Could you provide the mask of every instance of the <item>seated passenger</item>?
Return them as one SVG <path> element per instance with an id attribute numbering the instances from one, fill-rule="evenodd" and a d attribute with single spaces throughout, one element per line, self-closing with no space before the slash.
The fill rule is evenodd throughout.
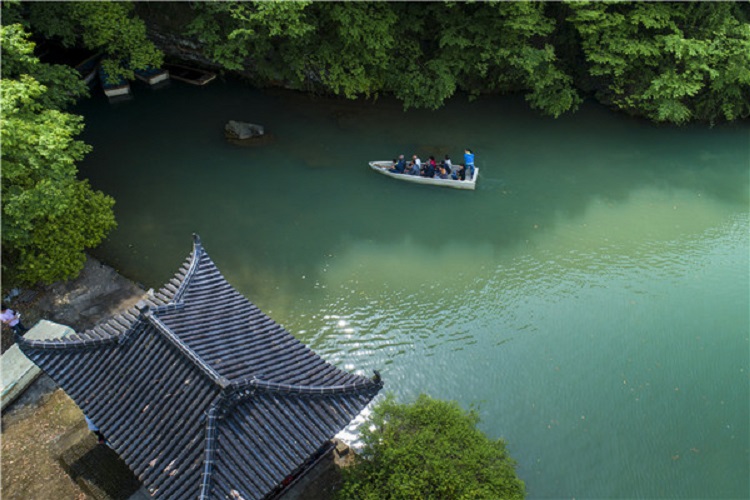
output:
<path id="1" fill-rule="evenodd" d="M 449 155 L 446 154 L 441 164 L 445 169 L 447 174 L 452 174 L 452 171 L 453 167 Z"/>
<path id="2" fill-rule="evenodd" d="M 466 173 L 466 169 L 463 165 L 459 165 L 458 168 L 457 175 L 457 179 L 463 181 L 465 180 Z"/>
<path id="3" fill-rule="evenodd" d="M 430 156 L 426 166 L 425 169 L 424 176 L 428 178 L 434 178 L 436 170 L 436 164 L 435 160 L 433 156 Z"/>
<path id="4" fill-rule="evenodd" d="M 389 171 L 400 174 L 404 173 L 406 167 L 406 163 L 403 154 L 398 157 L 398 160 L 393 159 L 395 160 L 393 161 L 394 165 L 393 168 L 389 169 Z"/>
<path id="5" fill-rule="evenodd" d="M 438 175 L 440 179 L 446 179 L 449 177 L 447 172 L 444 166 L 441 166 Z"/>
<path id="6" fill-rule="evenodd" d="M 421 161 L 417 155 L 413 155 L 413 159 L 410 163 L 410 169 L 409 174 L 412 175 L 420 175 L 421 169 Z"/>

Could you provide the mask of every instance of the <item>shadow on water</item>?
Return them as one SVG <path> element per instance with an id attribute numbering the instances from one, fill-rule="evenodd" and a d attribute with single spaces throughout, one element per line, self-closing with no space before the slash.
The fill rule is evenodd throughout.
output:
<path id="1" fill-rule="evenodd" d="M 199 232 L 215 259 L 235 260 L 224 248 L 245 248 L 238 259 L 261 259 L 269 274 L 293 274 L 323 268 L 324 260 L 355 240 L 396 244 L 408 240 L 427 253 L 454 241 L 468 247 L 487 246 L 499 252 L 525 243 L 533 236 L 552 229 L 559 221 L 580 219 L 597 200 L 610 205 L 625 203 L 634 192 L 651 187 L 667 192 L 683 191 L 745 206 L 748 202 L 748 128 L 743 125 L 720 127 L 662 127 L 618 116 L 595 104 L 585 104 L 578 113 L 555 120 L 535 115 L 519 98 L 484 98 L 472 103 L 457 97 L 441 111 L 403 111 L 397 102 L 383 98 L 375 104 L 306 96 L 290 92 L 260 92 L 231 81 L 198 88 L 178 84 L 156 92 L 140 87 L 133 102 L 111 107 L 101 98 L 82 103 L 78 111 L 86 117 L 87 127 L 83 139 L 95 147 L 81 169 L 97 188 L 115 196 L 120 227 L 98 253 L 144 283 L 158 287 L 187 253 L 190 232 Z M 482 172 L 475 193 L 404 184 L 370 173 L 365 164 L 372 159 L 389 159 L 399 154 L 450 154 L 459 163 L 464 146 L 474 149 Z M 230 119 L 259 122 L 278 139 L 266 148 L 239 148 L 225 143 L 222 126 Z"/>

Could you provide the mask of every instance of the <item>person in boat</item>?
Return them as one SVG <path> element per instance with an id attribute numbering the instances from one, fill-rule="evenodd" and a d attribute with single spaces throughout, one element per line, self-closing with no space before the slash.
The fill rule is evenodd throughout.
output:
<path id="1" fill-rule="evenodd" d="M 410 163 L 410 169 L 409 174 L 412 175 L 420 175 L 421 169 L 421 162 L 420 158 L 416 155 L 413 155 L 412 161 Z"/>
<path id="2" fill-rule="evenodd" d="M 464 181 L 466 176 L 466 169 L 464 165 L 458 165 L 456 170 L 454 173 L 454 179 Z"/>
<path id="3" fill-rule="evenodd" d="M 450 157 L 446 154 L 441 164 L 442 167 L 445 168 L 447 174 L 450 175 L 453 173 L 453 168 L 452 163 Z"/>
<path id="4" fill-rule="evenodd" d="M 475 169 L 474 162 L 474 154 L 470 149 L 466 148 L 464 154 L 464 166 L 467 171 L 468 169 L 469 179 L 473 179 Z"/>
<path id="5" fill-rule="evenodd" d="M 445 166 L 441 165 L 439 169 L 439 172 L 438 177 L 441 179 L 448 179 L 449 177 L 449 175 L 446 170 Z"/>
<path id="6" fill-rule="evenodd" d="M 403 153 L 399 155 L 398 160 L 394 159 L 393 162 L 394 163 L 393 168 L 392 168 L 388 170 L 394 173 L 403 174 L 405 170 L 406 166 L 406 164 Z"/>
<path id="7" fill-rule="evenodd" d="M 434 156 L 430 156 L 425 168 L 424 175 L 424 177 L 430 178 L 434 178 L 436 170 L 436 162 Z"/>

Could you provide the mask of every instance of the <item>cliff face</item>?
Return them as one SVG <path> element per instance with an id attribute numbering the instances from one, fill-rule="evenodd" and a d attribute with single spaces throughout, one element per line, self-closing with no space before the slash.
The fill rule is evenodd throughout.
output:
<path id="1" fill-rule="evenodd" d="M 213 61 L 207 53 L 206 46 L 201 40 L 199 36 L 189 36 L 185 34 L 188 26 L 194 19 L 194 12 L 189 3 L 175 2 L 135 2 L 136 13 L 145 22 L 147 29 L 147 36 L 164 55 L 165 61 L 199 67 L 223 74 L 230 74 L 248 80 L 257 86 L 264 87 L 280 88 L 290 90 L 301 90 L 298 84 L 280 79 L 270 79 L 258 76 L 252 57 L 244 60 L 242 70 L 228 70 Z M 321 85 L 319 78 L 312 73 L 305 85 L 307 91 L 328 93 Z"/>
<path id="2" fill-rule="evenodd" d="M 175 61 L 189 63 L 196 63 L 198 66 L 220 70 L 220 66 L 212 62 L 204 53 L 204 46 L 199 40 L 182 35 L 163 31 L 158 27 L 148 26 L 148 37 L 164 55 L 166 61 Z"/>
<path id="3" fill-rule="evenodd" d="M 214 70 L 221 70 L 220 66 L 211 61 L 205 54 L 205 47 L 198 37 L 191 37 L 184 34 L 194 15 L 189 3 L 169 2 L 134 2 L 136 13 L 146 24 L 148 38 L 164 53 L 165 61 L 169 62 L 184 63 Z"/>
<path id="4" fill-rule="evenodd" d="M 193 12 L 188 3 L 160 2 L 135 2 L 137 15 L 145 22 L 147 29 L 147 36 L 164 55 L 165 61 L 179 63 L 203 68 L 218 72 L 227 72 L 222 66 L 214 62 L 206 55 L 205 44 L 200 41 L 199 37 L 185 35 L 188 25 L 193 19 Z M 251 61 L 247 61 L 246 69 L 239 71 L 232 71 L 232 73 L 250 79 L 254 79 Z"/>

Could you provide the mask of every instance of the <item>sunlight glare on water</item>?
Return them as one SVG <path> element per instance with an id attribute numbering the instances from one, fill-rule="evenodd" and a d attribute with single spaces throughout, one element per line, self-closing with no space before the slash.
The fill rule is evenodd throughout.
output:
<path id="1" fill-rule="evenodd" d="M 750 137 L 746 124 L 720 127 L 660 127 L 616 115 L 588 103 L 577 114 L 555 120 L 537 116 L 518 98 L 484 98 L 472 104 L 456 97 L 442 111 L 405 111 L 388 99 L 366 104 L 252 90 L 230 80 L 199 89 L 177 84 L 156 93 L 136 86 L 135 100 L 115 107 L 97 98 L 80 105 L 88 126 L 83 138 L 95 147 L 81 169 L 95 187 L 115 196 L 119 227 L 95 254 L 145 286 L 161 287 L 177 269 L 190 249 L 190 234 L 195 232 L 230 283 L 324 358 L 345 370 L 368 375 L 379 369 L 389 391 L 406 401 L 423 392 L 479 409 L 482 429 L 492 438 L 506 438 L 531 498 L 747 498 L 749 489 L 750 421 L 749 217 Z M 475 193 L 408 185 L 370 172 L 366 162 L 406 153 L 459 155 L 470 144 L 482 169 Z M 275 139 L 264 147 L 244 148 L 226 144 L 221 130 L 229 118 L 262 123 Z"/>

